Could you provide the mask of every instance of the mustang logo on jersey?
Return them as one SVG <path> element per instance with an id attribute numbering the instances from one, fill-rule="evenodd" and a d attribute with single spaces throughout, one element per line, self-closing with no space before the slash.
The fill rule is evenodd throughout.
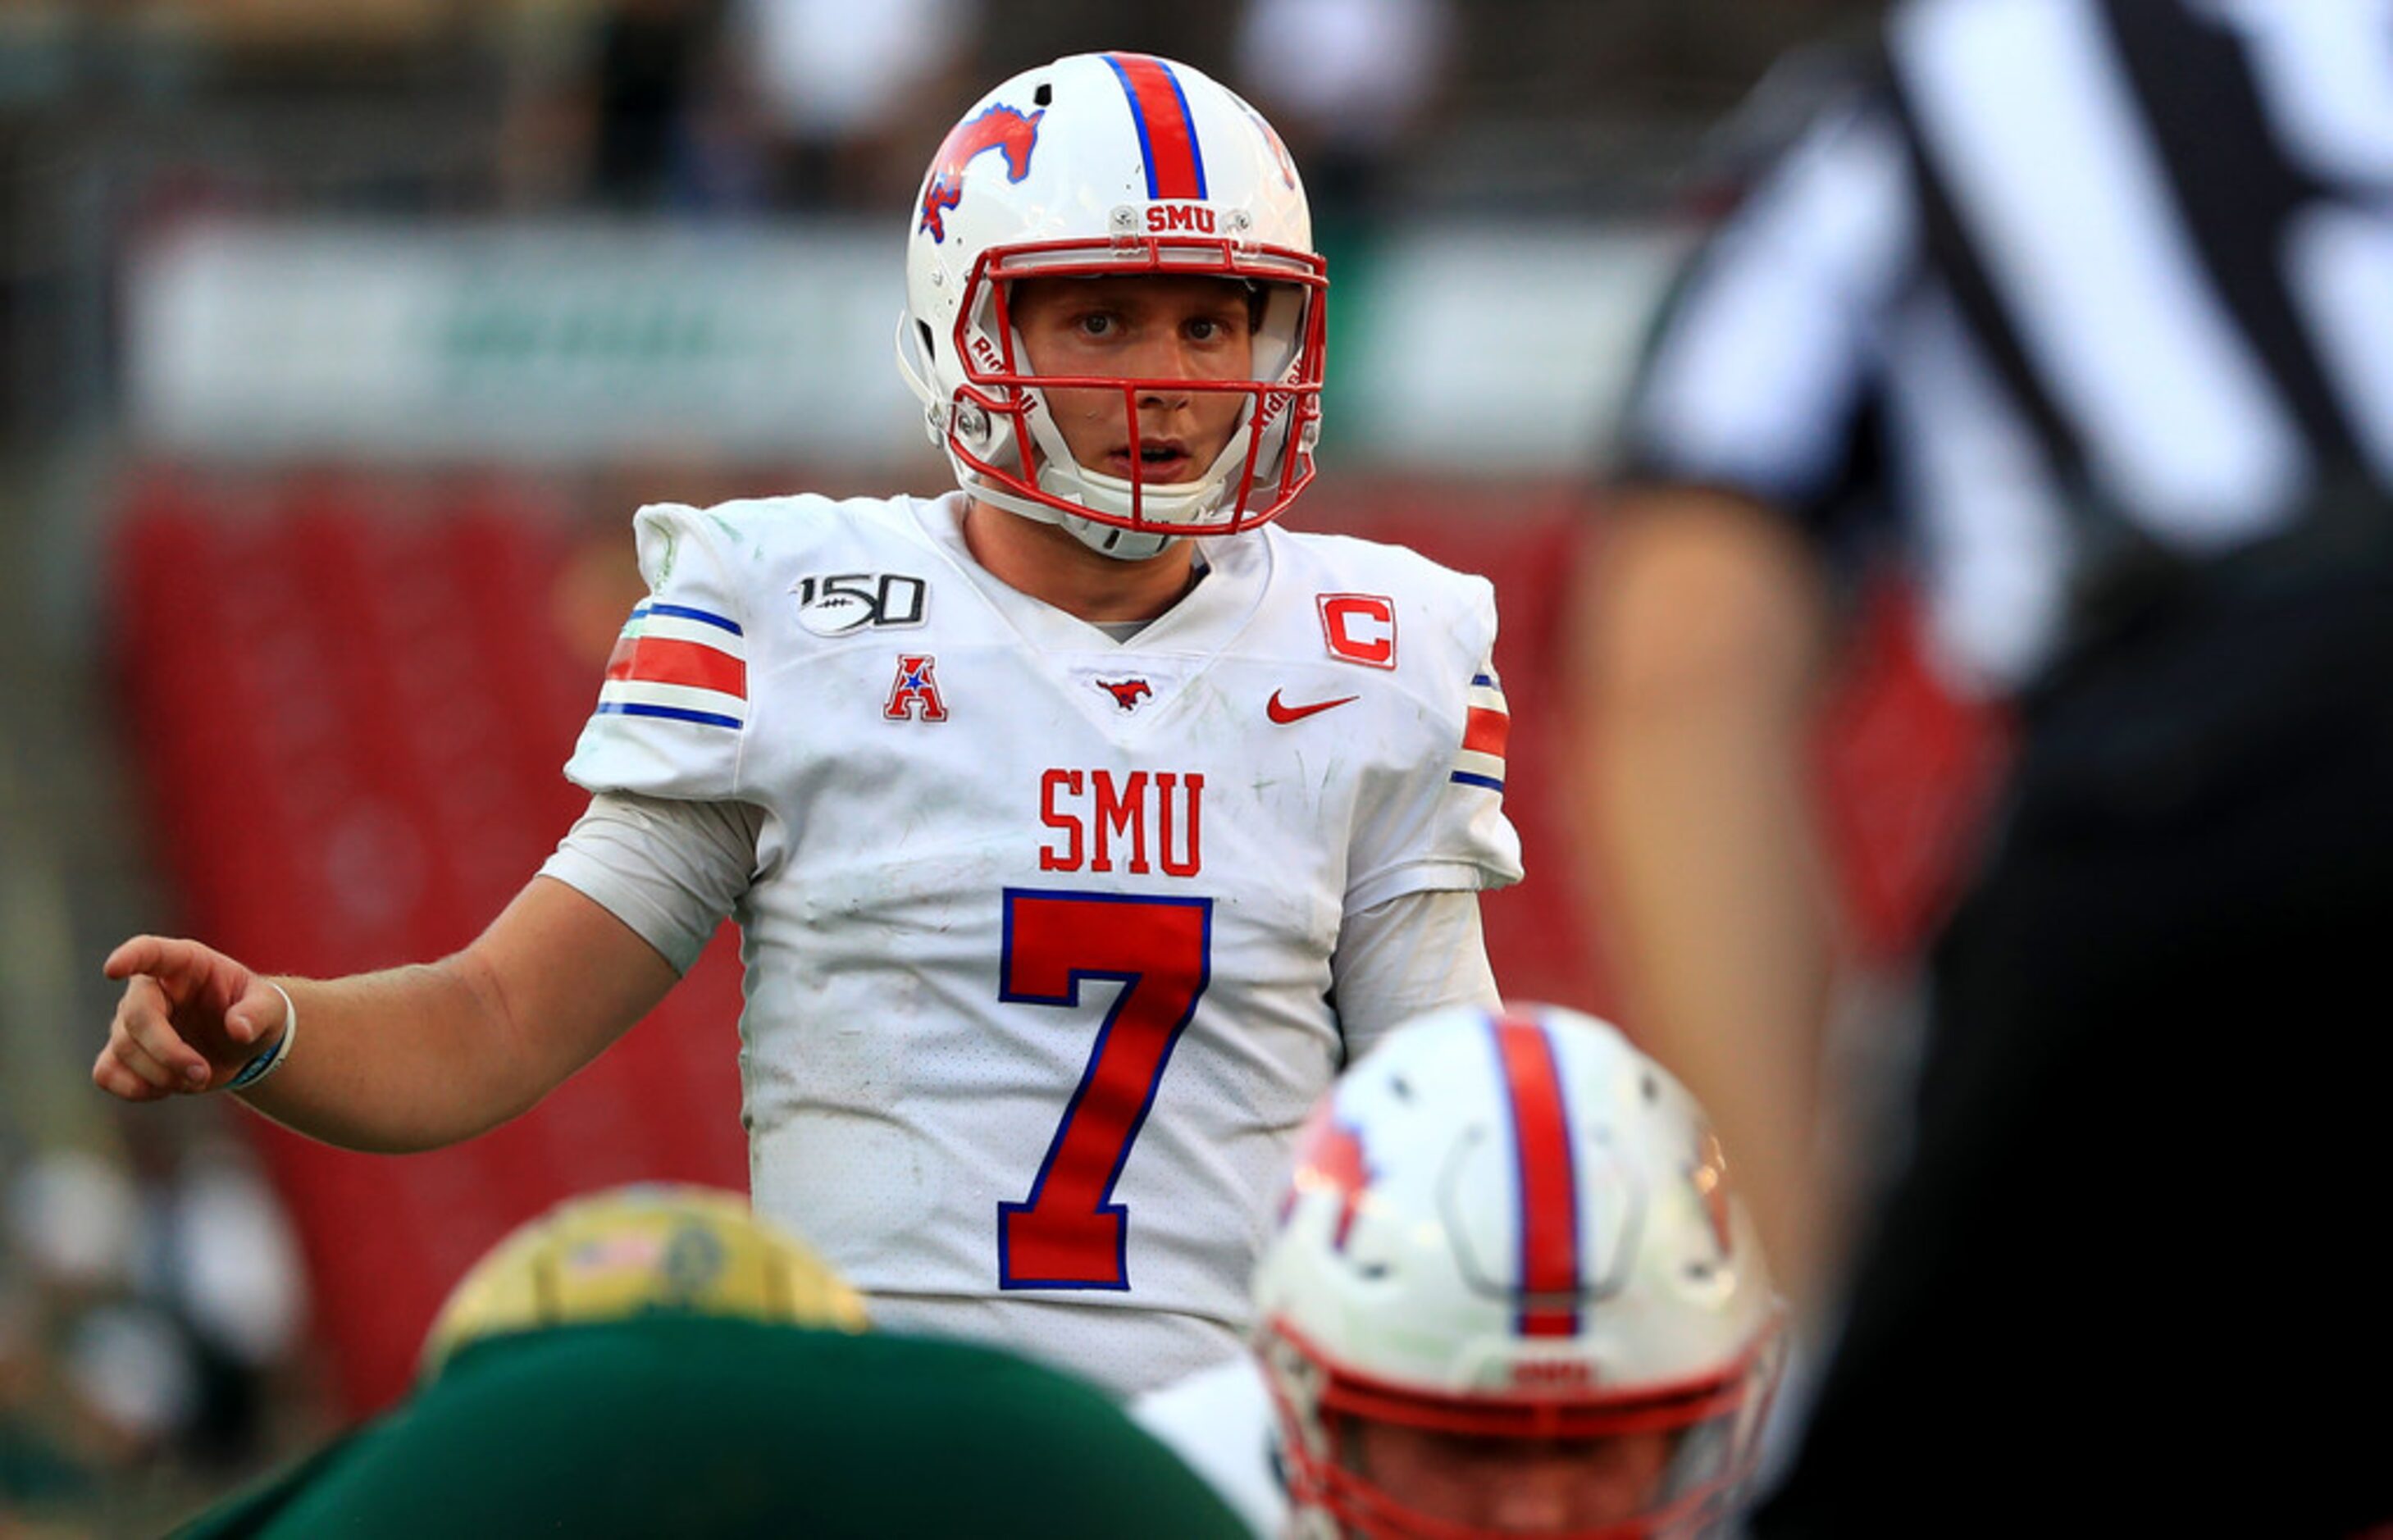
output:
<path id="1" fill-rule="evenodd" d="M 920 720 L 930 723 L 943 723 L 949 717 L 935 678 L 935 659 L 931 655 L 900 655 L 895 683 L 883 712 L 885 720 L 897 721 Z"/>
<path id="2" fill-rule="evenodd" d="M 1097 686 L 1108 692 L 1119 709 L 1126 712 L 1134 711 L 1142 700 L 1151 698 L 1153 691 L 1148 680 L 1135 677 L 1117 682 L 1100 678 L 1094 681 Z"/>
<path id="3" fill-rule="evenodd" d="M 963 195 L 962 176 L 968 164 L 975 156 L 991 150 L 1002 150 L 1010 182 L 1019 183 L 1028 176 L 1043 108 L 1026 116 L 1011 106 L 994 105 L 977 116 L 958 124 L 943 142 L 923 194 L 920 229 L 930 234 L 935 242 L 945 242 L 944 214 L 958 207 Z"/>
<path id="4" fill-rule="evenodd" d="M 927 582 L 920 577 L 892 573 L 844 573 L 802 578 L 792 590 L 799 599 L 801 625 L 815 635 L 834 639 L 870 627 L 918 627 L 926 623 Z"/>
<path id="5" fill-rule="evenodd" d="M 1206 779 L 1201 773 L 1052 769 L 1041 776 L 1040 822 L 1063 837 L 1041 847 L 1040 870 L 1113 872 L 1118 865 L 1131 875 L 1147 875 L 1158 866 L 1165 876 L 1196 877 L 1201 868 L 1201 802 Z"/>

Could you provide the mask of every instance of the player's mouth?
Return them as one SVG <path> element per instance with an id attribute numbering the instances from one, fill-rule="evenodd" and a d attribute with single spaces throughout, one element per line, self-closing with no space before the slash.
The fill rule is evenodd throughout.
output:
<path id="1" fill-rule="evenodd" d="M 1134 479 L 1143 484 L 1171 484 L 1193 478 L 1196 463 L 1183 441 L 1176 439 L 1142 439 L 1136 447 L 1135 456 L 1128 446 L 1108 453 L 1103 466 L 1105 473 L 1125 480 Z"/>

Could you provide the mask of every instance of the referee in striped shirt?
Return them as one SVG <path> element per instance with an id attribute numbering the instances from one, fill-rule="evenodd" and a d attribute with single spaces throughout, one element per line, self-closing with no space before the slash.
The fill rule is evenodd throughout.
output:
<path id="1" fill-rule="evenodd" d="M 1760 1535 L 2360 1534 L 2393 1519 L 2393 1290 L 2374 1248 L 2388 1238 L 2384 1045 L 2393 1026 L 2393 971 L 2375 962 L 2393 907 L 2393 0 L 1898 0 L 1866 70 L 1749 189 L 1697 257 L 1661 322 L 1631 405 L 1627 476 L 1590 578 L 1588 684 L 1601 751 L 1590 798 L 1634 1019 L 1719 1117 L 1783 1272 L 1815 1304 L 1828 1351 L 1786 1472 L 1756 1518 Z M 1806 718 L 1841 572 L 1855 550 L 1896 551 L 1926 597 L 1935 650 L 1958 680 L 2015 703 L 2020 749 L 1970 887 L 1937 941 L 1912 1136 L 1841 1247 L 1812 1125 L 1819 1035 L 1835 949 L 1804 782 Z"/>

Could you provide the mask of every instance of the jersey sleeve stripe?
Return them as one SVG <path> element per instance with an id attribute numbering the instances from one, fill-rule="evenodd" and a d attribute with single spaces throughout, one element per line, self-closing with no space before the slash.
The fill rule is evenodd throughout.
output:
<path id="1" fill-rule="evenodd" d="M 623 629 L 621 635 L 626 638 L 656 637 L 685 641 L 712 647 L 737 656 L 744 656 L 744 640 L 715 628 L 709 622 L 653 612 L 635 612 Z"/>
<path id="2" fill-rule="evenodd" d="M 1510 710 L 1494 667 L 1485 665 L 1473 674 L 1465 695 L 1466 714 L 1462 737 L 1450 777 L 1451 782 L 1502 792 L 1506 775 L 1505 756 L 1510 734 Z"/>
<path id="3" fill-rule="evenodd" d="M 737 729 L 743 725 L 739 717 L 679 707 L 632 701 L 620 702 L 602 702 L 596 710 L 599 715 L 619 715 L 673 720 L 711 726 Z"/>
<path id="4" fill-rule="evenodd" d="M 724 631 L 734 636 L 743 636 L 742 628 L 735 621 L 726 617 L 691 607 L 651 601 L 638 606 L 632 614 L 634 622 L 647 617 L 666 617 L 697 621 Z"/>
<path id="5" fill-rule="evenodd" d="M 616 646 L 605 675 L 608 681 L 633 680 L 702 688 L 745 699 L 745 663 L 741 658 L 707 644 L 654 635 L 624 636 Z"/>
<path id="6" fill-rule="evenodd" d="M 661 716 L 738 728 L 744 724 L 746 702 L 739 696 L 708 688 L 635 679 L 610 680 L 601 687 L 598 711 L 602 714 Z M 634 711 L 631 707 L 648 708 Z"/>
<path id="7" fill-rule="evenodd" d="M 1500 760 L 1504 755 L 1509 736 L 1510 718 L 1505 711 L 1474 706 L 1469 710 L 1462 744 L 1466 750 L 1487 755 Z"/>

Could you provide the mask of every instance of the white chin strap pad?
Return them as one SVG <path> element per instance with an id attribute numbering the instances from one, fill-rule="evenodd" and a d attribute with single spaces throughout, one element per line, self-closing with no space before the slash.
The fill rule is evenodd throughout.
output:
<path id="1" fill-rule="evenodd" d="M 974 499 L 1036 521 L 1059 526 L 1096 552 L 1121 560 L 1141 560 L 1157 554 L 1182 537 L 1171 532 L 1132 530 L 1060 510 L 974 475 L 963 478 L 964 489 Z"/>
<path id="2" fill-rule="evenodd" d="M 1181 538 L 1171 534 L 1127 529 L 1078 516 L 1066 515 L 1059 517 L 1060 526 L 1098 553 L 1122 560 L 1142 560 L 1158 554 Z"/>

